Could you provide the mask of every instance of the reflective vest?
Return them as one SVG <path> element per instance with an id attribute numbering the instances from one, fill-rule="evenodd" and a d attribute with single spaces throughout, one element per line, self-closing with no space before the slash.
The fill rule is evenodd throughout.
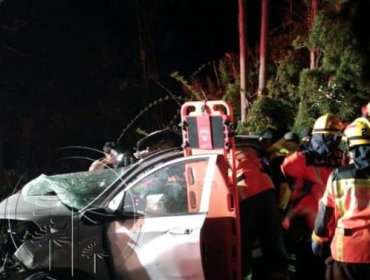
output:
<path id="1" fill-rule="evenodd" d="M 271 176 L 277 192 L 278 204 L 279 209 L 284 211 L 288 204 L 291 194 L 291 192 L 285 176 L 282 173 L 281 169 L 281 165 L 285 157 L 289 156 L 298 150 L 298 145 L 293 141 L 287 140 L 282 138 L 267 149 L 267 153 L 269 154 L 269 158 L 270 176 Z"/>
<path id="2" fill-rule="evenodd" d="M 282 138 L 267 149 L 267 153 L 269 154 L 269 159 L 270 163 L 275 157 L 285 156 L 288 156 L 292 154 L 298 150 L 298 144 L 293 141 L 287 140 L 283 138 Z"/>
<path id="3" fill-rule="evenodd" d="M 331 233 L 335 236 L 328 236 L 329 239 L 333 238 L 331 244 L 331 250 L 333 259 L 341 262 L 358 263 L 370 263 L 370 174 L 366 174 L 362 171 L 355 168 L 353 164 L 336 169 L 333 173 L 331 182 L 329 181 L 324 195 L 321 200 L 323 205 L 334 208 L 334 223 L 328 223 L 326 218 L 317 219 L 315 228 L 326 228 L 327 232 Z M 320 212 L 318 217 L 323 217 Z M 321 236 L 319 231 L 316 235 Z"/>

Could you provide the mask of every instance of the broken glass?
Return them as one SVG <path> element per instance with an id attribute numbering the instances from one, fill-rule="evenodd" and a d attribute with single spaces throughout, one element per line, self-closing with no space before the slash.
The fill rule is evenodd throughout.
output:
<path id="1" fill-rule="evenodd" d="M 55 175 L 50 176 L 43 174 L 26 184 L 22 190 L 22 194 L 26 196 L 43 196 L 56 195 L 63 204 L 71 208 L 79 210 L 83 208 L 89 204 L 106 189 L 122 176 L 129 167 L 122 167 L 124 168 L 109 169 L 105 169 L 92 172 L 80 172 Z"/>

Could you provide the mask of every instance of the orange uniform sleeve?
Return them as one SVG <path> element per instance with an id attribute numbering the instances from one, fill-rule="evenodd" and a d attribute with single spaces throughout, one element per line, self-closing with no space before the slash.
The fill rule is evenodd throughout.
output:
<path id="1" fill-rule="evenodd" d="M 328 242 L 333 236 L 335 229 L 336 224 L 334 220 L 334 215 L 335 203 L 333 189 L 333 185 L 336 183 L 333 180 L 333 175 L 331 174 L 328 179 L 326 189 L 323 196 L 320 201 L 319 206 L 319 210 L 315 220 L 315 224 L 314 231 L 312 235 L 312 240 L 318 243 Z"/>

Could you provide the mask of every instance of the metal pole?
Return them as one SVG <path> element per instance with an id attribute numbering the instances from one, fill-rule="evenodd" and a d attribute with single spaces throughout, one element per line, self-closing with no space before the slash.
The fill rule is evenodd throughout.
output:
<path id="1" fill-rule="evenodd" d="M 239 35 L 240 57 L 240 92 L 241 114 L 241 123 L 244 124 L 246 117 L 247 102 L 246 95 L 246 85 L 247 81 L 246 72 L 246 53 L 247 49 L 246 42 L 246 0 L 238 0 L 238 9 L 239 13 L 238 17 Z"/>

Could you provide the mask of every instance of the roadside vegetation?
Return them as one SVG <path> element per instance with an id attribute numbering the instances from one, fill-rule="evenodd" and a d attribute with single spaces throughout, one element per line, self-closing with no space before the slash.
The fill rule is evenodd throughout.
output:
<path id="1" fill-rule="evenodd" d="M 332 112 L 348 122 L 361 115 L 360 107 L 370 102 L 369 71 L 370 38 L 363 27 L 370 21 L 365 12 L 370 6 L 366 1 L 358 1 L 330 0 L 332 1 L 318 1 L 319 7 L 317 14 L 312 17 L 311 1 L 284 1 L 285 4 L 290 4 L 294 6 L 281 5 L 282 16 L 280 24 L 269 32 L 269 46 L 267 72 L 268 79 L 266 89 L 263 94 L 258 94 L 259 48 L 249 47 L 247 87 L 246 98 L 248 102 L 247 119 L 244 124 L 239 124 L 239 133 L 257 134 L 267 127 L 271 127 L 283 131 L 291 130 L 298 132 L 305 127 L 312 126 L 317 117 L 328 112 Z M 240 119 L 239 76 L 239 62 L 237 54 L 225 54 L 225 58 L 204 66 L 194 74 L 187 78 L 181 76 L 176 72 L 171 75 L 183 85 L 184 92 L 192 99 L 197 100 L 205 97 L 209 99 L 220 98 L 231 102 L 236 113 L 236 120 Z M 204 70 L 208 67 L 208 73 Z"/>
<path id="2" fill-rule="evenodd" d="M 130 150 L 139 139 L 152 131 L 166 127 L 175 128 L 180 121 L 179 110 L 183 102 L 188 100 L 221 99 L 231 102 L 238 133 L 257 134 L 269 127 L 284 131 L 291 130 L 298 132 L 304 127 L 311 125 L 317 117 L 330 111 L 348 123 L 361 114 L 360 107 L 370 102 L 370 36 L 366 28 L 370 22 L 370 2 L 363 0 L 283 0 L 271 4 L 266 57 L 266 87 L 260 92 L 259 75 L 261 67 L 261 45 L 249 43 L 247 52 L 246 121 L 241 124 L 239 53 L 226 51 L 221 57 L 212 57 L 191 74 L 170 70 L 176 68 L 176 61 L 188 59 L 179 53 L 177 58 L 164 60 L 168 53 L 176 48 L 171 40 L 165 40 L 163 26 L 170 27 L 171 21 L 159 16 L 167 10 L 176 17 L 176 9 L 189 8 L 185 2 L 170 2 L 166 5 L 159 1 L 153 1 L 153 5 L 146 6 L 139 1 L 111 2 L 116 6 L 110 18 L 115 19 L 113 30 L 106 22 L 94 24 L 103 31 L 96 35 L 103 43 L 107 40 L 109 32 L 120 34 L 115 24 L 122 19 L 121 12 L 134 10 L 139 13 L 131 13 L 124 18 L 126 26 L 135 25 L 125 39 L 133 45 L 116 43 L 92 48 L 88 41 L 81 45 L 75 45 L 74 40 L 69 41 L 67 49 L 79 54 L 65 69 L 77 69 L 74 75 L 62 72 L 63 64 L 71 53 L 59 54 L 60 45 L 57 52 L 50 55 L 55 63 L 43 80 L 26 75 L 20 77 L 13 72 L 0 70 L 0 78 L 2 94 L 0 102 L 0 199 L 42 172 L 49 174 L 86 170 L 93 159 L 98 158 L 99 154 L 85 154 L 86 150 L 56 150 L 61 147 L 80 146 L 100 150 L 104 142 L 116 139 L 121 146 Z M 41 42 L 25 49 L 22 35 L 38 39 L 38 28 L 24 15 L 33 12 L 31 19 L 37 19 L 48 6 L 34 7 L 30 4 L 10 7 L 11 1 L 4 1 L 0 7 L 0 11 L 4 16 L 0 18 L 3 49 L 8 51 L 7 55 L 0 54 L 2 65 L 15 65 L 17 69 L 23 68 L 23 62 L 29 61 L 47 69 L 47 62 L 40 59 L 56 43 L 49 38 L 62 36 L 52 32 L 39 38 Z M 80 21 L 81 14 L 78 9 L 85 11 L 83 6 L 77 8 L 73 6 L 64 23 L 63 32 L 76 38 L 86 33 L 84 29 L 78 30 L 73 24 Z M 102 10 L 103 2 L 90 7 L 86 14 Z M 173 38 L 180 31 L 171 27 L 165 35 Z M 31 90 L 33 98 L 27 100 L 23 95 L 26 90 Z M 89 96 L 77 94 L 80 88 L 89 91 Z M 247 0 L 247 5 L 256 5 L 256 1 Z M 230 40 L 225 34 L 217 40 Z M 249 31 L 259 27 L 248 25 Z M 44 100 L 43 106 L 38 100 Z"/>

